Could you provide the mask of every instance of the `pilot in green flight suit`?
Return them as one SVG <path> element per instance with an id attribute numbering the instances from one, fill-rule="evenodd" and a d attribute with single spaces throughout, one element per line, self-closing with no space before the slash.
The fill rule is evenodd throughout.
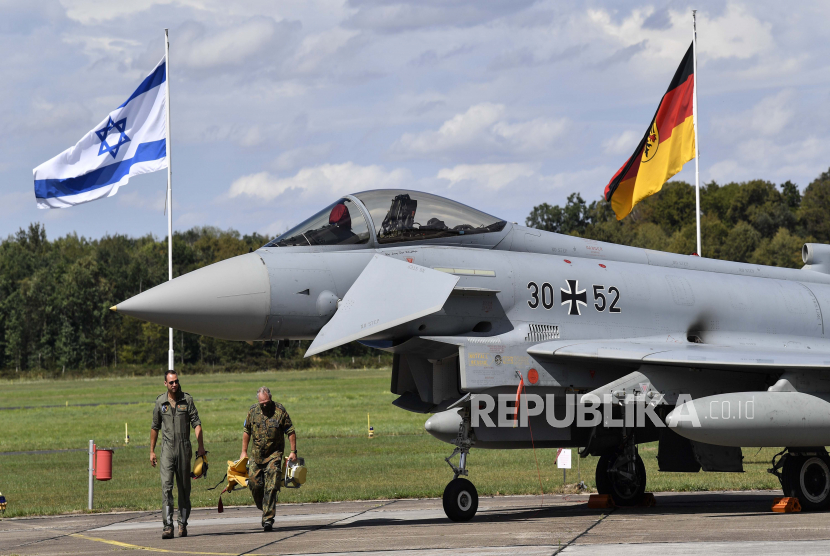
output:
<path id="1" fill-rule="evenodd" d="M 197 410 L 191 396 L 181 391 L 177 375 L 174 371 L 166 371 L 165 376 L 167 391 L 156 399 L 153 412 L 150 447 L 150 463 L 155 468 L 157 461 L 155 450 L 159 430 L 162 430 L 162 437 L 160 470 L 163 501 L 163 539 L 173 539 L 173 510 L 174 506 L 172 493 L 174 477 L 178 488 L 179 517 L 179 537 L 187 537 L 187 522 L 191 507 L 190 501 L 191 461 L 192 452 L 190 440 L 190 427 L 194 428 L 198 444 L 197 456 L 205 454 L 202 429 Z"/>

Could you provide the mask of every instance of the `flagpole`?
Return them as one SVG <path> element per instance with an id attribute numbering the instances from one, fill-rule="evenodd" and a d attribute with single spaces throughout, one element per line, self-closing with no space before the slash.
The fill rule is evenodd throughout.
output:
<path id="1" fill-rule="evenodd" d="M 169 74 L 169 41 L 168 30 L 166 27 L 164 31 L 165 37 L 165 55 L 166 119 L 166 141 L 167 163 L 167 203 L 168 237 L 168 281 L 173 279 L 172 214 L 172 180 L 171 131 L 170 106 L 171 102 L 169 85 L 170 81 Z M 171 326 L 169 333 L 168 370 L 173 371 L 175 358 L 174 351 L 174 332 Z"/>
<path id="2" fill-rule="evenodd" d="M 697 255 L 702 256 L 701 240 L 700 207 L 699 163 L 698 119 L 698 106 L 697 91 L 698 77 L 696 47 L 696 10 L 692 10 L 693 18 L 693 116 L 693 120 L 695 143 L 695 179 L 696 191 L 695 195 L 696 199 L 696 219 Z"/>

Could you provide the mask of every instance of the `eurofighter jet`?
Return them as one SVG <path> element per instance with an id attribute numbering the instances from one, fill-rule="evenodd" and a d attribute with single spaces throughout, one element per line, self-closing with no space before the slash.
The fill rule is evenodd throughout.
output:
<path id="1" fill-rule="evenodd" d="M 173 279 L 112 307 L 122 314 L 196 334 L 237 341 L 312 340 L 307 357 L 355 340 L 394 355 L 390 381 L 397 408 L 431 415 L 424 426 L 434 436 L 455 446 L 447 461 L 454 475 L 444 491 L 444 508 L 450 520 L 470 520 L 478 508 L 478 495 L 466 468 L 471 449 L 580 448 L 580 456 L 597 455 L 596 488 L 620 505 L 637 505 L 645 495 L 646 475 L 637 445 L 658 440 L 660 471 L 742 471 L 741 447 L 785 447 L 770 463 L 787 496 L 796 496 L 805 510 L 822 510 L 830 506 L 830 460 L 824 446 L 830 444 L 830 326 L 823 313 L 830 315 L 830 245 L 806 244 L 803 249 L 804 268 L 797 270 L 723 261 L 634 248 L 531 229 L 437 196 L 408 190 L 376 190 L 347 195 L 254 252 L 223 261 Z"/>

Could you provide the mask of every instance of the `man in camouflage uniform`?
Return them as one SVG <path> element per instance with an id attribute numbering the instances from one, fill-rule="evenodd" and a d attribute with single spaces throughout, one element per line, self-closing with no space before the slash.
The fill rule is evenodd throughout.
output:
<path id="1" fill-rule="evenodd" d="M 285 408 L 280 404 L 272 401 L 270 390 L 266 387 L 261 387 L 257 393 L 258 403 L 251 406 L 243 426 L 243 440 L 240 458 L 249 457 L 248 466 L 248 484 L 258 509 L 262 510 L 262 526 L 265 531 L 271 531 L 273 524 L 280 485 L 283 454 L 285 445 L 284 435 L 288 436 L 291 447 L 289 462 L 297 460 L 296 435 L 292 422 Z M 254 438 L 250 458 L 247 454 L 250 438 Z"/>
<path id="2" fill-rule="evenodd" d="M 178 518 L 180 537 L 187 537 L 187 523 L 191 508 L 190 498 L 191 484 L 191 461 L 192 451 L 190 439 L 190 427 L 194 428 L 198 444 L 197 457 L 205 454 L 201 423 L 192 397 L 188 393 L 182 393 L 177 375 L 174 371 L 166 371 L 165 376 L 165 384 L 167 391 L 156 399 L 153 411 L 150 444 L 150 463 L 155 468 L 157 461 L 155 450 L 159 430 L 163 431 L 162 436 L 160 471 L 162 485 L 163 507 L 163 539 L 173 539 L 173 510 L 174 506 L 172 493 L 174 477 L 178 488 L 179 513 Z"/>

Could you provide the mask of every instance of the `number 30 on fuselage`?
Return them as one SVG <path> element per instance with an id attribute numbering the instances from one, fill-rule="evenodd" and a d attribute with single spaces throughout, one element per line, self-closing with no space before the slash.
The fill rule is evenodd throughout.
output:
<path id="1" fill-rule="evenodd" d="M 600 284 L 592 284 L 594 307 L 597 312 L 621 313 L 621 307 L 619 307 L 620 295 L 619 289 L 614 286 L 607 287 Z M 532 281 L 527 284 L 530 297 L 527 302 L 528 306 L 532 309 L 537 309 L 541 305 L 544 309 L 551 310 L 555 304 L 555 294 L 553 286 L 546 281 L 540 285 L 536 282 Z M 569 289 L 560 288 L 561 293 L 562 305 L 570 304 L 569 315 L 580 315 L 579 305 L 587 305 L 587 294 L 584 289 L 580 290 L 578 284 L 578 280 L 566 280 Z"/>

